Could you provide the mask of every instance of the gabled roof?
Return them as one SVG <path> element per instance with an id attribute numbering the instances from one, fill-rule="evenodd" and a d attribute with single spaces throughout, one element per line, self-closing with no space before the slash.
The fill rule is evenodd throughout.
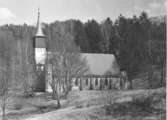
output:
<path id="1" fill-rule="evenodd" d="M 86 59 L 88 67 L 89 67 L 89 73 L 87 74 L 98 75 L 105 75 L 109 73 L 111 74 L 109 75 L 114 75 L 119 74 L 119 68 L 117 64 L 115 56 L 112 54 L 102 54 L 86 53 L 81 53 L 81 57 Z"/>
<path id="2" fill-rule="evenodd" d="M 83 76 L 101 76 L 105 75 L 110 76 L 118 76 L 120 72 L 119 67 L 116 60 L 115 56 L 112 54 L 105 54 L 95 53 L 97 54 L 91 53 L 81 53 L 81 59 L 85 59 L 86 61 L 86 63 L 89 69 L 87 73 Z M 49 60 L 52 56 L 52 52 L 48 51 L 48 55 L 47 53 Z"/>

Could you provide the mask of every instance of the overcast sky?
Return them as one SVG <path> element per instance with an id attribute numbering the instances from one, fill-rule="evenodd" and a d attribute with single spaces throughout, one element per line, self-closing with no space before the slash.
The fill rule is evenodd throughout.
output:
<path id="1" fill-rule="evenodd" d="M 166 14 L 166 10 L 167 4 L 166 0 L 0 0 L 0 25 L 8 23 L 23 24 L 24 22 L 28 24 L 33 24 L 36 22 L 37 16 L 37 10 L 39 6 L 40 8 L 42 21 L 48 23 L 52 22 L 56 20 L 64 20 L 73 18 L 74 19 L 79 19 L 84 22 L 88 20 L 89 19 L 95 19 L 99 22 L 103 20 L 107 17 L 109 17 L 113 20 L 115 19 L 121 14 L 128 17 L 132 16 L 134 14 L 139 15 L 140 12 L 144 10 L 145 11 L 150 15 L 148 16 L 157 16 Z"/>

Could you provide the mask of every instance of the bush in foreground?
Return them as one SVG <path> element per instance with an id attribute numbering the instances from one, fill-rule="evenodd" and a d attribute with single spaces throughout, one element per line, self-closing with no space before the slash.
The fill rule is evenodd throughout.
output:
<path id="1" fill-rule="evenodd" d="M 140 96 L 136 95 L 137 96 L 133 96 L 132 101 L 128 102 L 116 103 L 111 104 L 113 105 L 108 105 L 104 106 L 105 111 L 106 115 L 111 115 L 116 117 L 117 116 L 122 116 L 126 115 L 135 116 L 146 116 L 152 114 L 157 114 L 155 115 L 161 114 L 166 112 L 166 110 L 161 107 L 156 107 L 157 103 L 160 104 L 160 103 L 163 104 L 164 100 L 162 99 L 165 99 L 163 94 L 158 94 L 156 93 L 152 94 L 148 92 L 144 95 Z"/>

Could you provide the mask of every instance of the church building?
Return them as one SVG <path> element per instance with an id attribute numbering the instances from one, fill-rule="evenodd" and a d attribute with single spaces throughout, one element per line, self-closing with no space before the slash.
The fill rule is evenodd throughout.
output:
<path id="1" fill-rule="evenodd" d="M 102 54 L 84 53 L 80 53 L 82 58 L 86 58 L 87 64 L 89 68 L 89 72 L 87 75 L 81 76 L 77 78 L 72 78 L 72 83 L 71 83 L 73 87 L 72 89 L 77 89 L 77 88 L 81 90 L 88 89 L 94 89 L 98 90 L 105 89 L 121 89 L 121 83 L 122 83 L 124 79 L 122 79 L 118 65 L 116 66 L 115 67 L 116 62 L 117 64 L 115 56 L 112 54 Z M 40 21 L 40 13 L 38 9 L 38 16 L 36 32 L 34 42 L 34 53 L 36 65 L 37 76 L 37 80 L 34 82 L 35 90 L 36 91 L 44 92 L 45 91 L 51 92 L 52 91 L 50 86 L 49 84 L 49 80 L 52 79 L 52 70 L 47 66 L 46 61 L 47 56 L 52 53 L 47 51 L 46 44 L 46 36 L 44 35 Z M 110 74 L 107 74 L 107 72 L 110 72 Z"/>

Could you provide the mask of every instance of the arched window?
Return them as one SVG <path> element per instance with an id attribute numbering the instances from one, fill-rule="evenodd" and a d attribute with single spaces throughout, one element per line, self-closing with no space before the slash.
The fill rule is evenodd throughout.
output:
<path id="1" fill-rule="evenodd" d="M 88 77 L 86 80 L 86 85 L 88 85 Z"/>
<path id="2" fill-rule="evenodd" d="M 77 87 L 79 79 L 77 77 L 75 80 L 75 84 Z"/>
<path id="3" fill-rule="evenodd" d="M 97 87 L 98 83 L 98 78 L 95 78 L 95 84 Z"/>
<path id="4" fill-rule="evenodd" d="M 105 78 L 105 83 L 106 87 L 108 84 L 108 80 L 109 79 Z"/>

